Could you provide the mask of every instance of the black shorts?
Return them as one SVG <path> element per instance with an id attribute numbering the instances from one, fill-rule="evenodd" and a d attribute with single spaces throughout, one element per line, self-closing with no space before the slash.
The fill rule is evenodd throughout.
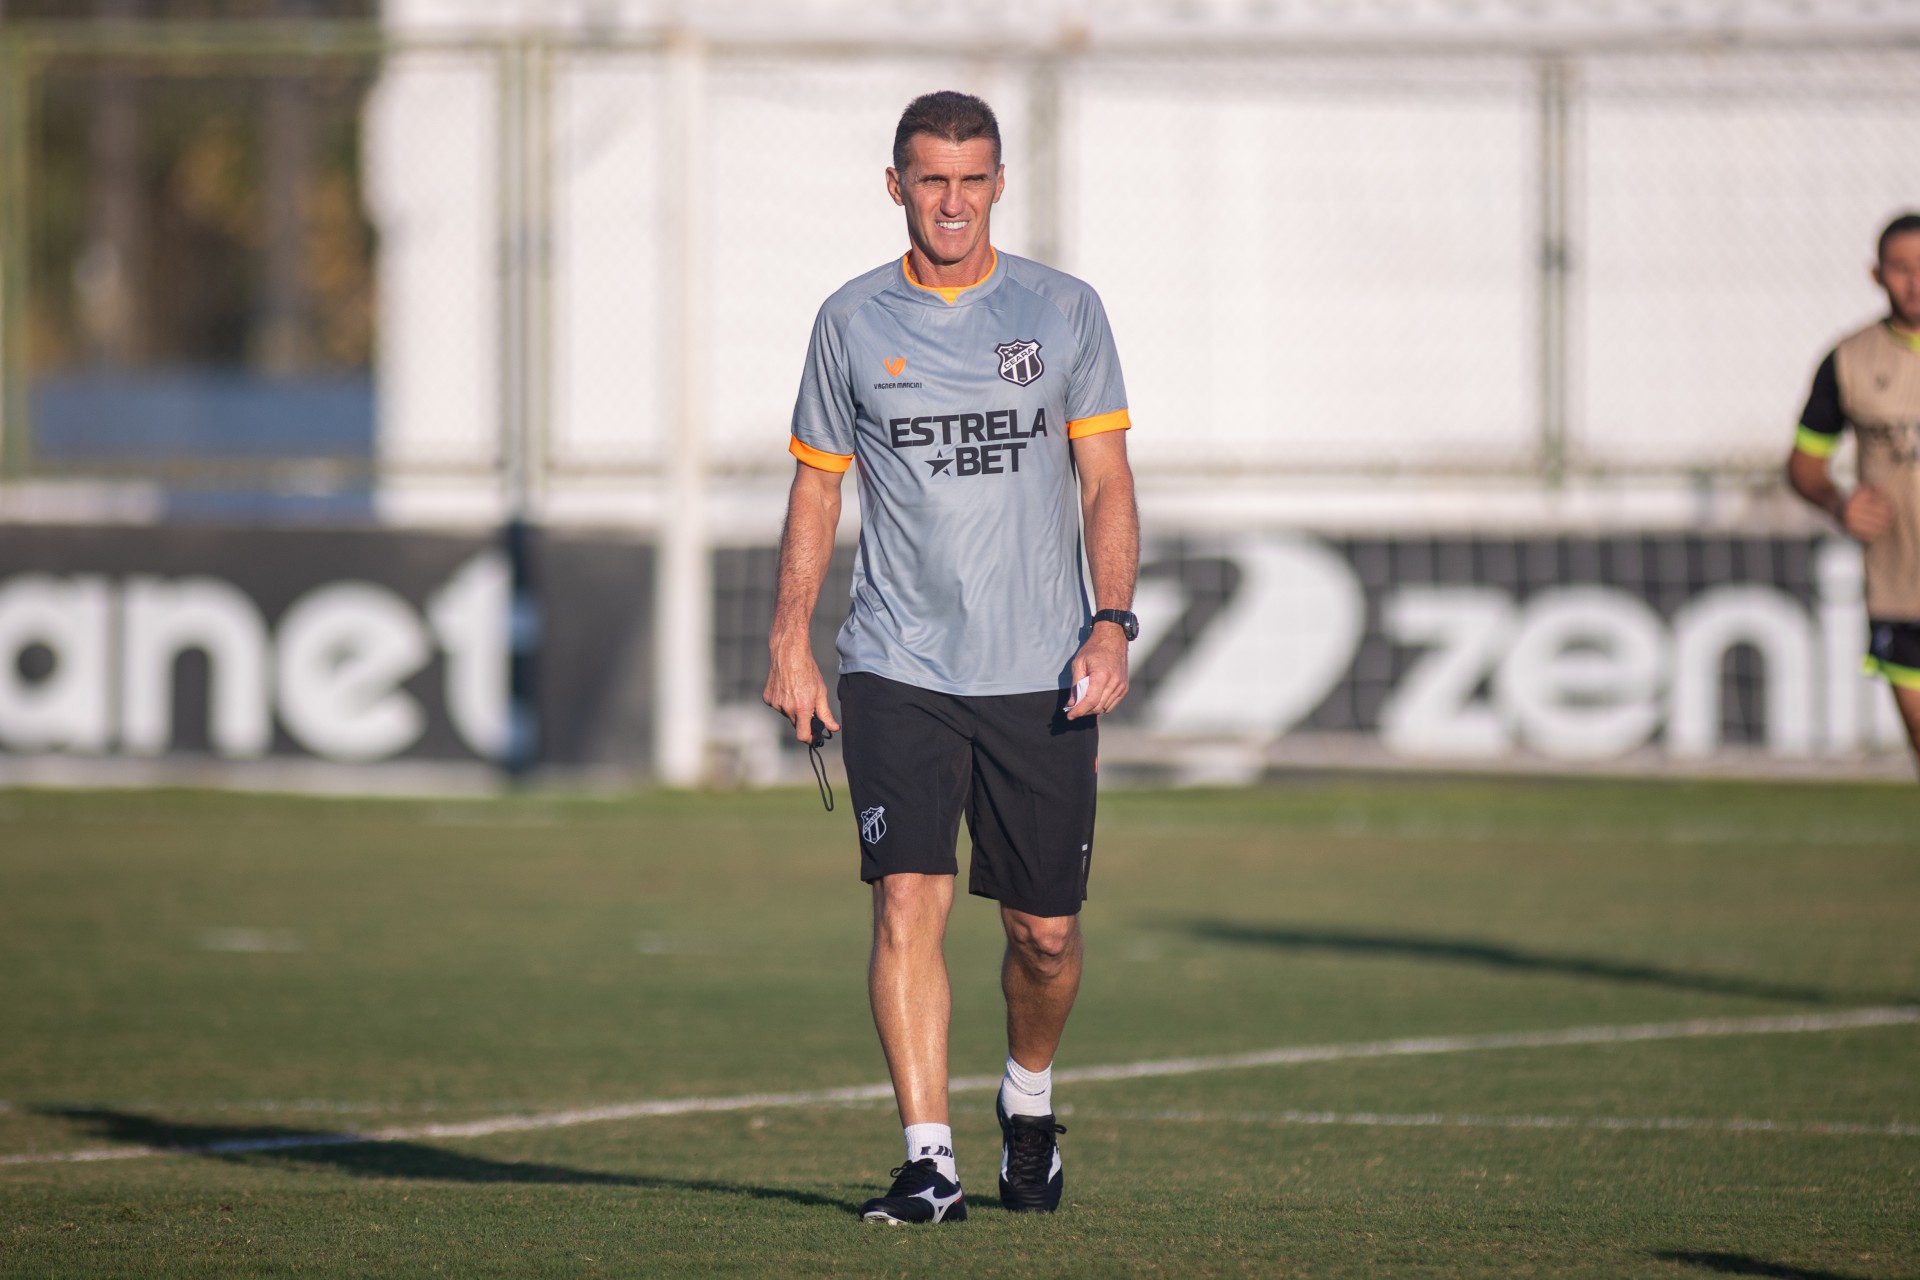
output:
<path id="1" fill-rule="evenodd" d="M 1063 713 L 1064 691 L 967 697 L 926 690 L 864 672 L 843 674 L 839 683 L 843 752 L 851 804 L 860 826 L 861 878 L 868 883 L 894 873 L 957 874 L 956 843 L 963 813 L 972 839 L 969 892 L 1034 916 L 1077 915 L 1086 894 L 1094 827 L 1098 731 L 1093 716 L 1069 721 Z"/>
<path id="2" fill-rule="evenodd" d="M 1869 622 L 1869 649 L 1863 664 L 1868 673 L 1881 675 L 1896 687 L 1920 690 L 1920 622 L 1881 620 L 1876 619 Z"/>

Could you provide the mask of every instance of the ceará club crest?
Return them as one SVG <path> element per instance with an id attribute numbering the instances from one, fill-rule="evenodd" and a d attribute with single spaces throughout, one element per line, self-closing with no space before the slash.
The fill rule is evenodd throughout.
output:
<path id="1" fill-rule="evenodd" d="M 1043 374 L 1044 365 L 1039 356 L 1041 345 L 1037 340 L 1018 340 L 996 345 L 996 351 L 1000 359 L 999 377 L 1018 386 L 1025 387 Z"/>

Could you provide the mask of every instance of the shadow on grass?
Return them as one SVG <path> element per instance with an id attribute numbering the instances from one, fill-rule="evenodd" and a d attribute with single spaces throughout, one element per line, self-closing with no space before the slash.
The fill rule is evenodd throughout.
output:
<path id="1" fill-rule="evenodd" d="M 1705 993 L 1803 1003 L 1828 1004 L 1837 998 L 1822 988 L 1765 982 L 1748 978 L 1683 971 L 1593 957 L 1536 951 L 1480 940 L 1339 929 L 1319 929 L 1205 919 L 1184 925 L 1191 934 L 1206 940 L 1291 950 L 1325 950 L 1478 964 L 1496 968 L 1544 972 Z"/>
<path id="2" fill-rule="evenodd" d="M 1650 1252 L 1657 1259 L 1679 1263 L 1717 1274 L 1773 1278 L 1777 1280 L 1858 1280 L 1858 1278 L 1828 1271 L 1807 1269 L 1768 1261 L 1737 1253 L 1659 1250 Z"/>
<path id="3" fill-rule="evenodd" d="M 351 1134 L 278 1127 L 175 1123 L 148 1116 L 101 1108 L 72 1106 L 42 1106 L 34 1109 L 40 1114 L 65 1118 L 93 1136 L 181 1155 L 192 1155 L 229 1163 L 300 1169 L 327 1169 L 358 1177 L 471 1183 L 582 1185 L 694 1191 L 857 1211 L 856 1204 L 800 1190 L 721 1181 L 610 1173 L 537 1163 L 492 1160 L 404 1140 L 383 1140 Z"/>

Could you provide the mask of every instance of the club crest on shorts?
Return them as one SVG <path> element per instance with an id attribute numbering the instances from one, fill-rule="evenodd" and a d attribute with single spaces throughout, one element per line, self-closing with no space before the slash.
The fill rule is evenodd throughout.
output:
<path id="1" fill-rule="evenodd" d="M 996 345 L 996 351 L 1000 358 L 999 377 L 1015 385 L 1025 387 L 1044 373 L 1044 365 L 1038 355 L 1042 345 L 1036 340 L 1018 340 Z"/>
<path id="2" fill-rule="evenodd" d="M 860 816 L 860 827 L 862 840 L 869 844 L 875 844 L 883 838 L 887 831 L 884 806 L 876 806 L 863 811 Z"/>

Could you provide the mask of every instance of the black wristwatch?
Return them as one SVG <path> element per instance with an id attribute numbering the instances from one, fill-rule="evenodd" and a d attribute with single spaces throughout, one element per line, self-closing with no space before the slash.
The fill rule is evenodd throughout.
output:
<path id="1" fill-rule="evenodd" d="M 1139 625 L 1136 615 L 1130 611 L 1115 609 L 1102 609 L 1092 614 L 1092 623 L 1110 622 L 1119 626 L 1130 643 L 1138 637 Z"/>

